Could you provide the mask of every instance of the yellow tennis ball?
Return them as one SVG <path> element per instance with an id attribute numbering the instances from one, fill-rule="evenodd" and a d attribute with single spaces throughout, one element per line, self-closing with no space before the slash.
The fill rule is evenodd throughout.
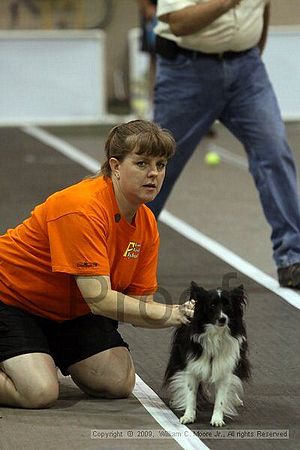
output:
<path id="1" fill-rule="evenodd" d="M 204 160 L 207 165 L 214 166 L 218 165 L 221 161 L 219 154 L 213 151 L 210 151 L 206 153 Z"/>

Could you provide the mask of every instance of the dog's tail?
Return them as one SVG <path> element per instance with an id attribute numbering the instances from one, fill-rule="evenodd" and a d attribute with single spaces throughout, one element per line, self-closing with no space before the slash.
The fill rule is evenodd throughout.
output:
<path id="1" fill-rule="evenodd" d="M 173 409 L 180 410 L 185 410 L 187 405 L 187 401 L 189 390 L 188 386 L 186 382 L 186 373 L 183 371 L 178 371 L 170 378 L 166 379 L 166 387 L 168 392 L 169 400 L 169 404 Z"/>

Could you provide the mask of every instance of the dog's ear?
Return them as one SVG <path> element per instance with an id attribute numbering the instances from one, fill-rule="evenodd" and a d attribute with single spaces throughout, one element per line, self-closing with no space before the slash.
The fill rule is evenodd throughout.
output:
<path id="1" fill-rule="evenodd" d="M 208 293 L 205 289 L 199 286 L 198 285 L 198 284 L 193 281 L 191 282 L 190 291 L 190 298 L 196 300 L 200 300 L 207 297 Z"/>
<path id="2" fill-rule="evenodd" d="M 244 307 L 247 306 L 248 302 L 248 298 L 243 285 L 242 283 L 241 285 L 233 289 L 231 293 L 231 296 L 234 302 L 237 302 L 239 305 Z"/>
<path id="3" fill-rule="evenodd" d="M 197 289 L 199 287 L 197 283 L 193 281 L 191 281 L 190 289 L 192 292 L 193 289 Z"/>

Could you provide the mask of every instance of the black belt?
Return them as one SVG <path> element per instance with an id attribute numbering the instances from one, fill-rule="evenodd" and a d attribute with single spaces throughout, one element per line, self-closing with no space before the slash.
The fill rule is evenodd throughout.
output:
<path id="1" fill-rule="evenodd" d="M 178 54 L 182 54 L 190 58 L 197 59 L 195 58 L 205 57 L 217 59 L 232 59 L 237 57 L 250 51 L 250 48 L 244 51 L 238 52 L 228 51 L 217 53 L 206 53 L 198 51 L 188 49 L 178 46 L 176 42 L 170 40 L 157 35 L 156 38 L 156 42 L 155 49 L 157 53 L 165 58 L 170 60 L 175 59 Z"/>
<path id="2" fill-rule="evenodd" d="M 194 59 L 202 57 L 206 57 L 216 59 L 233 59 L 244 54 L 249 51 L 249 49 L 244 51 L 238 52 L 228 51 L 217 53 L 207 53 L 194 50 L 186 49 L 178 46 L 178 53 L 186 56 L 190 58 Z"/>

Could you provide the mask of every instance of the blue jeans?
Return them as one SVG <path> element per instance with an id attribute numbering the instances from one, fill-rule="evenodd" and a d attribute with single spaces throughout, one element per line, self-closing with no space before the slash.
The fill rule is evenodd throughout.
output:
<path id="1" fill-rule="evenodd" d="M 274 93 L 257 47 L 232 58 L 219 59 L 207 56 L 187 56 L 179 53 L 174 61 L 158 57 L 157 76 L 154 99 L 154 121 L 172 132 L 177 142 L 177 152 L 167 166 L 167 173 L 161 192 L 154 201 L 148 204 L 157 217 L 160 213 L 175 182 L 201 139 L 208 131 L 216 119 L 223 123 L 244 146 L 248 156 L 249 168 L 259 192 L 264 213 L 272 229 L 271 239 L 273 244 L 274 257 L 277 267 L 284 267 L 300 261 L 300 213 L 296 174 L 293 156 L 286 139 L 285 129 Z"/>

